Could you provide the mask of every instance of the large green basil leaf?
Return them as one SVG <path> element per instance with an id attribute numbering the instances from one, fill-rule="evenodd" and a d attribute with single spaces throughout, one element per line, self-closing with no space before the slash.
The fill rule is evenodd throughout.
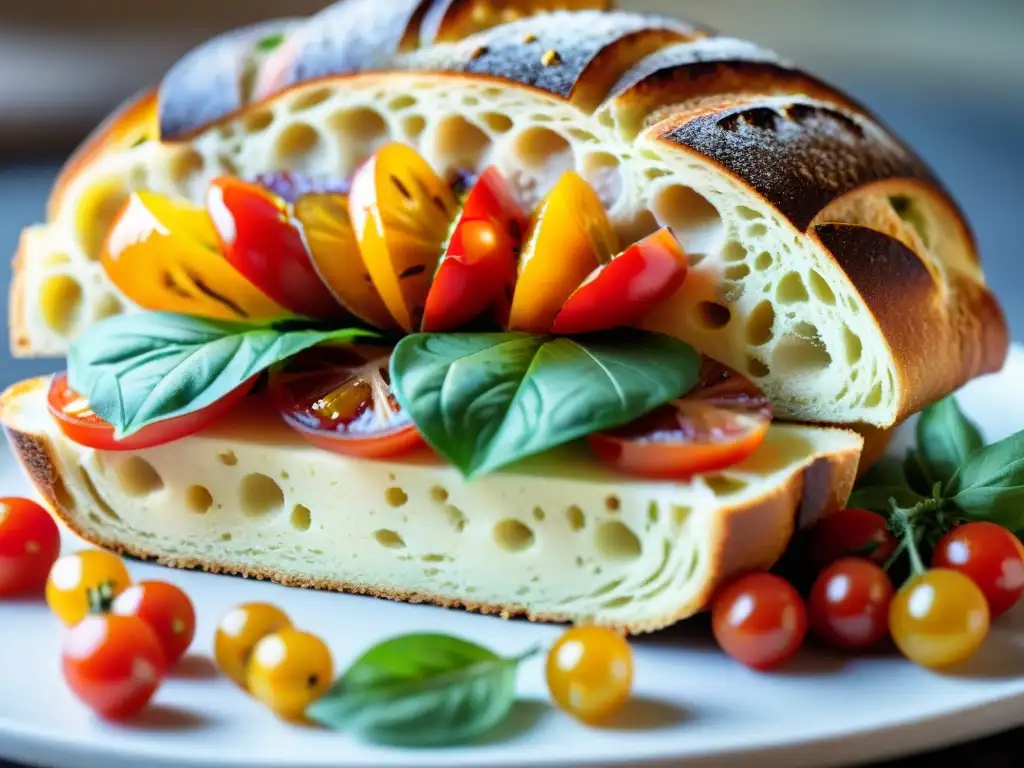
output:
<path id="1" fill-rule="evenodd" d="M 1024 530 L 1024 432 L 1020 432 L 1003 440 L 973 452 L 950 482 L 948 494 L 956 506 L 963 511 L 965 519 L 990 521 L 1017 532 Z"/>
<path id="2" fill-rule="evenodd" d="M 462 742 L 485 733 L 505 719 L 515 701 L 516 669 L 525 656 L 513 659 L 503 658 L 482 647 L 455 637 L 435 634 L 412 634 L 391 639 L 369 650 L 344 673 L 325 696 L 312 704 L 306 713 L 311 719 L 331 729 L 345 731 L 371 742 L 393 746 L 417 747 L 440 746 Z"/>
<path id="3" fill-rule="evenodd" d="M 471 479 L 527 457 L 598 431 L 620 426 L 689 391 L 697 380 L 702 359 L 690 346 L 669 336 L 633 331 L 589 337 L 563 338 L 514 333 L 476 334 L 419 334 L 406 337 L 397 345 L 391 360 L 392 387 L 401 405 L 408 411 L 426 440 Z"/>
<path id="4" fill-rule="evenodd" d="M 985 444 L 979 430 L 961 411 L 954 396 L 950 396 L 926 409 L 921 415 L 917 424 L 917 450 L 920 465 L 929 484 L 941 483 L 944 488 L 968 458 Z"/>
<path id="5" fill-rule="evenodd" d="M 86 397 L 93 412 L 113 425 L 118 439 L 131 435 L 147 425 L 194 412 L 212 404 L 269 367 L 315 345 L 327 342 L 345 342 L 376 337 L 373 333 L 357 329 L 332 330 L 289 329 L 232 323 L 167 313 L 144 313 L 114 316 L 90 327 L 72 346 L 68 360 L 69 386 Z"/>

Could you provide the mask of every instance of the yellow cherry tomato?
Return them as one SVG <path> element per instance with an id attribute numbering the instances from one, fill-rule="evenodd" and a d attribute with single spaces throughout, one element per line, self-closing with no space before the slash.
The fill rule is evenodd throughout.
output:
<path id="1" fill-rule="evenodd" d="M 255 647 L 248 671 L 248 685 L 250 692 L 276 714 L 286 720 L 303 720 L 308 706 L 325 694 L 333 682 L 334 665 L 330 651 L 324 642 L 314 635 L 291 628 L 263 637 Z"/>
<path id="2" fill-rule="evenodd" d="M 582 627 L 568 630 L 549 651 L 546 668 L 547 683 L 552 697 L 561 709 L 585 723 L 595 724 L 608 719 L 621 709 L 630 697 L 633 674 L 632 648 L 623 637 L 611 630 L 594 627 Z"/>
<path id="3" fill-rule="evenodd" d="M 990 614 L 986 599 L 980 588 L 967 576 L 951 569 L 933 569 L 911 579 L 897 594 L 890 606 L 890 632 L 897 646 L 905 656 L 919 665 L 933 669 L 942 669 L 965 661 L 972 656 L 985 639 L 990 625 Z"/>
<path id="4" fill-rule="evenodd" d="M 250 603 L 236 607 L 222 619 L 215 633 L 214 649 L 215 659 L 222 672 L 243 688 L 247 687 L 247 668 L 256 645 L 267 636 L 290 627 L 291 622 L 287 615 L 275 606 L 264 603 Z"/>
<path id="5" fill-rule="evenodd" d="M 50 571 L 46 586 L 46 600 L 51 611 L 67 626 L 75 626 L 93 611 L 108 612 L 114 599 L 131 585 L 131 578 L 122 560 L 114 554 L 104 550 L 93 549 L 67 555 L 57 560 Z"/>

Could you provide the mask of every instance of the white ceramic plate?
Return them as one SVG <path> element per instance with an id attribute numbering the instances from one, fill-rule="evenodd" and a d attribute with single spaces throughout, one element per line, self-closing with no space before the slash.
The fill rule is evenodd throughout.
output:
<path id="1" fill-rule="evenodd" d="M 636 700 L 612 727 L 594 731 L 579 725 L 547 705 L 540 659 L 524 664 L 519 682 L 523 700 L 500 731 L 475 744 L 455 749 L 423 751 L 388 750 L 360 744 L 343 735 L 283 725 L 214 672 L 206 660 L 215 621 L 236 603 L 259 599 L 284 605 L 296 623 L 327 638 L 342 666 L 375 641 L 410 630 L 455 632 L 509 654 L 555 639 L 561 629 L 363 598 L 285 589 L 271 584 L 196 573 L 170 571 L 137 563 L 130 566 L 136 578 L 169 578 L 184 587 L 196 601 L 200 619 L 197 643 L 181 674 L 164 686 L 149 713 L 132 726 L 111 726 L 96 720 L 65 691 L 59 671 L 60 630 L 40 602 L 0 603 L 0 757 L 63 768 L 202 768 L 281 766 L 500 766 L 581 765 L 819 766 L 876 759 L 946 745 L 1024 724 L 1024 606 L 998 622 L 979 657 L 955 674 L 941 676 L 919 669 L 892 653 L 857 660 L 808 649 L 785 672 L 763 675 L 746 670 L 717 651 L 702 619 L 636 642 Z M 972 383 L 961 395 L 961 402 L 993 440 L 1024 428 L 1024 350 L 1015 349 L 1003 374 Z M 4 495 L 25 492 L 25 484 L 9 454 L 0 454 L 0 490 Z"/>

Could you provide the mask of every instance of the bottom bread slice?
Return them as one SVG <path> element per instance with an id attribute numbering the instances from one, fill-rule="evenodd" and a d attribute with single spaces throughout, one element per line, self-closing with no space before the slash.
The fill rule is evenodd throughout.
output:
<path id="1" fill-rule="evenodd" d="M 762 448 L 738 466 L 683 482 L 655 482 L 619 476 L 598 465 L 583 446 L 567 446 L 470 483 L 427 450 L 401 461 L 365 461 L 332 454 L 302 443 L 257 399 L 213 429 L 168 445 L 135 452 L 106 452 L 84 448 L 64 439 L 46 410 L 47 379 L 36 379 L 15 386 L 0 398 L 0 414 L 11 444 L 39 492 L 73 532 L 98 545 L 165 564 L 270 579 L 288 585 L 328 589 L 534 619 L 605 625 L 633 633 L 657 630 L 702 610 L 719 582 L 737 572 L 770 566 L 780 557 L 797 526 L 806 526 L 845 503 L 857 470 L 863 439 L 851 431 L 774 423 Z"/>

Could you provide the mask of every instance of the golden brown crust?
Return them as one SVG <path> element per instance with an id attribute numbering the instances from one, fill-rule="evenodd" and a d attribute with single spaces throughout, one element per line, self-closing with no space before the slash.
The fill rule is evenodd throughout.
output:
<path id="1" fill-rule="evenodd" d="M 452 43 L 500 23 L 514 21 L 524 16 L 532 16 L 544 11 L 561 10 L 611 10 L 615 4 L 612 0 L 433 0 L 426 11 L 421 25 L 419 39 L 422 48 L 438 43 Z"/>

